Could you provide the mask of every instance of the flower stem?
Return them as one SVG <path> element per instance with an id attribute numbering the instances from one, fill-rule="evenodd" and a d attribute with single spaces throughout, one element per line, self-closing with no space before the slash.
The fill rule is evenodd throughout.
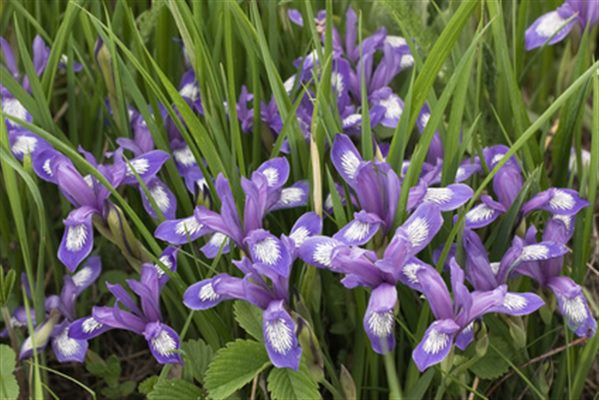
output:
<path id="1" fill-rule="evenodd" d="M 384 361 L 390 393 L 389 399 L 398 400 L 402 400 L 400 385 L 398 381 L 398 375 L 396 370 L 395 361 L 393 356 L 393 352 L 387 352 L 384 356 Z"/>

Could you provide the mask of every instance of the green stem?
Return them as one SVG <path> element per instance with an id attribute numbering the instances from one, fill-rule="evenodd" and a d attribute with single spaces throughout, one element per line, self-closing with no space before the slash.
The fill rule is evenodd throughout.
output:
<path id="1" fill-rule="evenodd" d="M 384 361 L 390 393 L 389 399 L 397 400 L 401 400 L 402 396 L 396 368 L 395 364 L 395 360 L 393 356 L 393 352 L 387 352 L 384 356 Z"/>

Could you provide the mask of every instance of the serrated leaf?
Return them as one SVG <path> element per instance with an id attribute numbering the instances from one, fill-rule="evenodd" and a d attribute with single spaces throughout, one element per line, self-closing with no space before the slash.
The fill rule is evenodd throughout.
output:
<path id="1" fill-rule="evenodd" d="M 138 392 L 142 394 L 147 395 L 152 391 L 159 378 L 158 376 L 151 376 L 139 383 L 138 388 Z"/>
<path id="2" fill-rule="evenodd" d="M 495 379 L 507 372 L 510 366 L 504 358 L 512 358 L 516 350 L 504 339 L 497 336 L 490 336 L 489 339 L 493 346 L 489 346 L 487 353 L 479 360 L 470 367 L 470 370 L 481 379 Z M 499 351 L 505 356 L 501 357 L 496 351 Z"/>
<path id="3" fill-rule="evenodd" d="M 318 384 L 312 379 L 308 370 L 304 363 L 302 363 L 298 372 L 288 368 L 276 368 L 271 371 L 268 377 L 268 389 L 271 395 L 274 400 L 311 399 L 320 399 L 321 396 L 318 390 Z"/>
<path id="4" fill-rule="evenodd" d="M 7 345 L 2 344 L 0 347 L 0 398 L 5 399 L 17 399 L 19 395 L 19 387 L 14 374 L 14 371 L 16 363 L 16 353 Z"/>
<path id="5" fill-rule="evenodd" d="M 235 319 L 244 330 L 250 335 L 259 341 L 263 341 L 262 326 L 262 311 L 257 307 L 249 303 L 242 301 L 236 301 L 234 304 L 234 311 Z"/>
<path id="6" fill-rule="evenodd" d="M 105 360 L 100 357 L 97 353 L 90 351 L 87 356 L 86 369 L 93 375 L 104 380 L 109 387 L 117 387 L 121 372 L 121 367 L 119 359 L 114 355 L 112 355 Z"/>
<path id="7" fill-rule="evenodd" d="M 184 368 L 189 370 L 194 379 L 200 382 L 203 382 L 204 375 L 208 367 L 214 356 L 214 350 L 206 343 L 201 339 L 196 340 L 188 340 L 182 344 L 182 349 L 184 353 L 185 366 Z"/>
<path id="8" fill-rule="evenodd" d="M 191 400 L 204 399 L 205 397 L 200 388 L 191 383 L 181 379 L 177 379 L 173 380 L 165 380 L 157 382 L 154 386 L 153 390 L 147 396 L 148 400 L 170 400 L 174 399 L 181 400 Z"/>
<path id="9" fill-rule="evenodd" d="M 245 340 L 238 340 L 230 343 L 224 348 L 220 349 L 211 363 L 205 377 L 205 386 L 209 393 L 211 398 L 219 399 L 226 398 L 249 382 L 258 374 L 271 364 L 263 344 L 255 341 Z"/>

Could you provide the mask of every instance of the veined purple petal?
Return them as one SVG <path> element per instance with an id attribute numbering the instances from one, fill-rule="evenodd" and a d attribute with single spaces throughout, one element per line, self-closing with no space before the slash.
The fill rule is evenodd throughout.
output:
<path id="1" fill-rule="evenodd" d="M 307 238 L 321 234 L 323 225 L 322 218 L 314 212 L 307 212 L 300 217 L 293 226 L 289 234 L 289 238 L 294 241 L 294 245 L 297 249 L 304 243 Z"/>
<path id="2" fill-rule="evenodd" d="M 431 366 L 439 363 L 449 354 L 456 334 L 460 328 L 452 319 L 443 319 L 435 321 L 431 324 L 425 333 L 422 340 L 417 346 L 413 352 L 412 357 L 416 365 L 421 372 Z"/>
<path id="3" fill-rule="evenodd" d="M 3 59 L 4 63 L 9 71 L 13 74 L 13 77 L 18 78 L 19 72 L 14 54 L 10 45 L 3 37 L 0 37 L 0 48 L 3 55 Z"/>
<path id="4" fill-rule="evenodd" d="M 57 184 L 56 174 L 56 170 L 60 162 L 71 164 L 71 161 L 59 152 L 53 149 L 48 148 L 34 154 L 32 158 L 32 166 L 37 176 L 46 181 Z"/>
<path id="5" fill-rule="evenodd" d="M 228 181 L 221 173 L 217 177 L 215 184 L 216 191 L 221 201 L 221 217 L 224 224 L 224 230 L 213 228 L 213 229 L 226 234 L 234 241 L 239 244 L 241 244 L 244 236 L 242 232 L 240 219 L 232 192 Z M 199 210 L 195 213 L 199 215 Z M 207 226 L 212 227 L 209 223 Z"/>
<path id="6" fill-rule="evenodd" d="M 428 188 L 423 199 L 424 202 L 436 204 L 442 212 L 455 210 L 467 202 L 473 196 L 473 190 L 468 186 L 464 184 L 451 184 L 446 187 L 440 188 Z"/>
<path id="7" fill-rule="evenodd" d="M 177 203 L 174 195 L 168 186 L 157 177 L 152 177 L 147 181 L 146 185 L 149 192 L 157 206 L 164 215 L 166 219 L 174 219 L 176 216 Z M 144 208 L 153 219 L 158 217 L 149 199 L 140 186 L 140 191 Z"/>
<path id="8" fill-rule="evenodd" d="M 194 241 L 200 237 L 210 232 L 210 229 L 202 223 L 196 217 L 197 213 L 191 216 L 181 219 L 168 220 L 163 222 L 159 225 L 154 233 L 154 236 L 167 242 L 173 244 L 185 244 Z"/>
<path id="9" fill-rule="evenodd" d="M 159 150 L 154 150 L 134 158 L 130 160 L 125 164 L 126 166 L 125 178 L 123 180 L 123 184 L 133 184 L 137 183 L 135 172 L 144 182 L 158 173 L 162 166 L 170 157 L 166 152 Z"/>
<path id="10" fill-rule="evenodd" d="M 279 197 L 277 201 L 274 205 L 269 208 L 271 212 L 272 211 L 281 209 L 285 209 L 294 208 L 307 205 L 308 199 L 309 185 L 307 181 L 302 180 L 295 183 L 291 186 L 286 188 L 281 189 Z"/>
<path id="11" fill-rule="evenodd" d="M 155 359 L 161 364 L 179 364 L 183 362 L 179 353 L 180 345 L 180 340 L 178 334 L 170 327 L 160 322 L 152 322 L 147 324 L 143 333 L 143 334 L 147 341 L 151 352 Z"/>
<path id="12" fill-rule="evenodd" d="M 422 293 L 423 289 L 420 283 L 417 272 L 421 269 L 426 268 L 432 269 L 433 267 L 415 257 L 410 257 L 406 262 L 402 264 L 399 268 L 395 267 L 397 272 L 395 274 L 400 282 L 409 287 Z"/>
<path id="13" fill-rule="evenodd" d="M 269 205 L 276 200 L 272 199 L 278 197 L 277 192 L 273 192 L 268 189 L 267 182 L 267 178 L 261 174 L 254 174 L 251 181 L 242 177 L 241 182 L 242 189 L 245 193 L 244 216 L 244 230 L 246 233 L 256 229 L 262 228 L 262 221 Z"/>
<path id="14" fill-rule="evenodd" d="M 480 163 L 477 159 L 474 163 L 470 160 L 466 160 L 459 166 L 456 172 L 456 176 L 455 181 L 457 182 L 461 182 L 465 181 L 471 177 L 475 173 L 480 172 L 481 168 Z"/>
<path id="15" fill-rule="evenodd" d="M 394 316 L 397 303 L 397 292 L 395 286 L 385 283 L 383 283 L 372 290 L 368 304 L 363 321 L 363 326 L 370 340 L 372 348 L 376 353 L 383 354 L 393 350 L 395 347 L 395 337 L 394 333 L 395 323 Z"/>
<path id="16" fill-rule="evenodd" d="M 221 254 L 225 254 L 229 253 L 230 249 L 230 241 L 229 237 L 224 234 L 220 232 L 214 232 L 210 237 L 204 246 L 203 245 L 200 249 L 205 256 L 210 259 L 214 259 L 221 251 Z"/>
<path id="17" fill-rule="evenodd" d="M 410 242 L 410 255 L 415 255 L 428 245 L 441 228 L 443 221 L 440 209 L 437 205 L 430 203 L 424 203 L 418 207 L 410 217 L 397 229 L 396 234 L 402 235 Z"/>
<path id="18" fill-rule="evenodd" d="M 502 304 L 492 309 L 492 311 L 517 316 L 528 315 L 542 307 L 545 303 L 539 296 L 533 293 L 525 293 L 507 292 L 504 297 Z"/>
<path id="19" fill-rule="evenodd" d="M 83 178 L 80 173 L 76 170 L 72 164 L 63 162 L 59 162 L 56 167 L 55 174 L 57 183 L 61 191 L 70 202 L 76 207 L 86 206 L 93 207 L 98 207 L 96 195 L 93 190 L 94 184 L 90 175 L 88 180 Z"/>
<path id="20" fill-rule="evenodd" d="M 415 273 L 418 281 L 422 289 L 422 292 L 429 302 L 433 313 L 437 319 L 442 319 L 453 318 L 452 302 L 446 285 L 438 271 L 432 268 L 418 268 Z"/>
<path id="21" fill-rule="evenodd" d="M 78 272 L 71 276 L 73 282 L 76 288 L 77 295 L 78 295 L 96 281 L 100 274 L 102 269 L 101 260 L 99 256 L 92 256 L 85 262 L 82 268 L 80 268 Z"/>
<path id="22" fill-rule="evenodd" d="M 40 35 L 36 35 L 33 41 L 32 46 L 32 59 L 35 70 L 37 75 L 40 76 L 46 67 L 50 53 L 50 49 L 46 45 L 44 41 Z"/>
<path id="23" fill-rule="evenodd" d="M 106 286 L 108 290 L 112 293 L 118 302 L 122 304 L 135 314 L 139 316 L 143 316 L 143 313 L 136 303 L 127 291 L 119 284 L 113 284 L 106 282 Z M 113 308 L 113 312 L 119 308 L 115 305 Z"/>
<path id="24" fill-rule="evenodd" d="M 254 263 L 260 263 L 273 270 L 283 277 L 288 277 L 291 269 L 292 261 L 287 249 L 279 239 L 265 230 L 260 229 L 251 231 L 245 240 L 247 244 L 250 254 Z"/>
<path id="25" fill-rule="evenodd" d="M 532 198 L 522 206 L 522 212 L 526 214 L 536 209 L 542 209 L 557 215 L 575 215 L 583 208 L 587 207 L 590 203 L 580 197 L 577 191 L 571 189 L 559 188 L 551 188 L 547 190 L 539 193 Z"/>
<path id="26" fill-rule="evenodd" d="M 61 325 L 57 326 L 56 332 L 52 341 L 52 348 L 57 359 L 61 363 L 73 361 L 83 363 L 88 349 L 88 344 L 87 340 L 76 339 L 69 337 L 69 323 L 65 321 Z"/>
<path id="27" fill-rule="evenodd" d="M 501 168 L 493 178 L 493 189 L 500 203 L 507 209 L 509 209 L 520 193 L 523 185 L 523 178 L 520 169 L 506 164 Z"/>
<path id="28" fill-rule="evenodd" d="M 69 337 L 80 340 L 88 340 L 100 335 L 109 330 L 114 328 L 127 329 L 123 326 L 110 326 L 100 322 L 92 315 L 77 320 L 70 324 L 68 333 Z M 108 318 L 113 318 L 113 311 L 112 307 L 93 307 L 93 313 L 102 314 Z M 115 322 L 113 325 L 120 325 Z"/>
<path id="29" fill-rule="evenodd" d="M 314 237 L 307 238 L 299 248 L 299 257 L 308 264 L 325 269 L 331 267 L 333 251 L 336 247 L 345 246 L 343 243 L 335 239 L 323 236 L 312 236 Z"/>
<path id="30" fill-rule="evenodd" d="M 354 187 L 358 169 L 362 162 L 362 158 L 355 146 L 349 137 L 343 134 L 337 134 L 335 137 L 331 152 L 331 159 L 336 169 L 341 176 L 350 186 Z"/>
<path id="31" fill-rule="evenodd" d="M 382 125 L 389 128 L 395 128 L 397 125 L 402 114 L 404 106 L 403 100 L 398 96 L 388 87 L 384 87 L 372 93 L 370 97 L 370 102 L 374 105 L 381 106 L 384 110 L 384 114 L 381 120 Z"/>
<path id="32" fill-rule="evenodd" d="M 271 302 L 263 313 L 263 332 L 266 350 L 272 363 L 278 368 L 290 368 L 298 371 L 302 352 L 295 334 L 295 324 L 289 313 L 284 309 L 284 300 L 280 300 Z"/>
<path id="33" fill-rule="evenodd" d="M 466 324 L 463 321 L 463 315 L 469 315 L 473 305 L 473 298 L 468 289 L 464 283 L 464 272 L 458 264 L 453 256 L 450 261 L 450 273 L 451 286 L 454 299 L 454 315 L 458 315 L 456 322 L 464 328 Z"/>
<path id="34" fill-rule="evenodd" d="M 474 340 L 474 322 L 472 322 L 459 332 L 455 338 L 455 344 L 460 350 L 465 351 L 470 343 Z"/>
<path id="35" fill-rule="evenodd" d="M 465 229 L 463 236 L 463 245 L 466 258 L 465 263 L 466 277 L 476 290 L 491 290 L 498 286 L 497 275 L 499 271 L 499 263 L 491 263 L 488 258 L 488 254 L 485 247 L 477 233 L 469 229 Z"/>
<path id="36" fill-rule="evenodd" d="M 490 224 L 506 211 L 505 207 L 488 196 L 484 194 L 481 198 L 482 202 L 477 205 L 468 211 L 465 216 L 465 227 L 472 229 L 476 229 L 484 227 Z"/>
<path id="37" fill-rule="evenodd" d="M 148 264 L 142 266 L 141 281 L 130 279 L 126 281 L 133 292 L 139 297 L 144 317 L 150 321 L 157 321 L 162 320 L 160 308 L 160 289 L 158 275 L 155 268 Z"/>
<path id="38" fill-rule="evenodd" d="M 507 285 L 502 285 L 491 291 L 475 291 L 471 293 L 472 302 L 472 306 L 468 313 L 462 313 L 458 316 L 459 324 L 464 327 L 473 321 L 481 317 L 485 314 L 491 312 L 494 308 L 503 304 L 503 301 L 507 292 Z"/>
<path id="39" fill-rule="evenodd" d="M 361 211 L 354 214 L 354 219 L 347 224 L 336 233 L 333 238 L 342 242 L 350 246 L 355 246 L 367 243 L 376 233 L 382 224 L 383 222 L 377 215 L 369 213 L 365 211 Z"/>
<path id="40" fill-rule="evenodd" d="M 96 212 L 93 208 L 84 206 L 73 210 L 64 221 L 65 229 L 59 248 L 58 255 L 59 260 L 66 266 L 69 271 L 73 272 L 77 267 L 91 252 L 93 245 L 93 238 L 92 215 Z"/>
<path id="41" fill-rule="evenodd" d="M 559 310 L 566 320 L 570 329 L 576 333 L 578 337 L 591 337 L 595 335 L 597 327 L 597 323 L 593 317 L 588 306 L 587 301 L 580 286 L 578 285 L 568 277 L 562 276 L 552 278 L 547 285 L 554 293 L 558 302 Z"/>
<path id="42" fill-rule="evenodd" d="M 183 298 L 183 303 L 189 308 L 193 310 L 204 310 L 215 306 L 224 300 L 235 299 L 244 299 L 245 293 L 242 279 L 230 276 L 226 274 L 219 274 L 212 278 L 203 280 L 192 285 L 185 291 Z"/>
<path id="43" fill-rule="evenodd" d="M 576 23 L 576 18 L 566 24 L 568 19 L 575 15 L 575 12 L 567 1 L 557 9 L 542 15 L 534 21 L 532 25 L 528 27 L 525 33 L 525 46 L 527 51 L 542 46 L 546 43 L 550 45 L 554 44 L 564 39 Z"/>
<path id="44" fill-rule="evenodd" d="M 51 145 L 43 139 L 33 134 L 32 134 L 20 127 L 13 127 L 9 132 L 10 149 L 17 159 L 22 161 L 26 155 L 33 156 L 38 152 L 51 148 Z M 3 104 L 3 107 L 10 107 L 12 103 Z M 6 100 L 6 102 L 10 102 L 10 100 Z M 16 112 L 19 110 L 11 110 Z M 9 121 L 7 118 L 5 121 Z"/>
<path id="45" fill-rule="evenodd" d="M 254 173 L 259 173 L 265 176 L 269 190 L 276 190 L 281 188 L 285 184 L 288 179 L 289 175 L 289 164 L 286 158 L 282 157 L 278 157 L 267 161 L 262 164 Z"/>
<path id="46" fill-rule="evenodd" d="M 555 214 L 546 224 L 543 231 L 543 240 L 548 241 L 565 244 L 572 238 L 574 232 L 575 220 L 575 216 L 563 215 Z"/>
<path id="47" fill-rule="evenodd" d="M 384 280 L 384 275 L 375 265 L 376 255 L 374 252 L 355 247 L 342 246 L 334 249 L 332 255 L 332 260 L 330 269 L 335 272 L 343 273 L 346 275 L 341 282 L 346 288 L 353 288 L 359 286 L 374 288 L 381 284 Z"/>

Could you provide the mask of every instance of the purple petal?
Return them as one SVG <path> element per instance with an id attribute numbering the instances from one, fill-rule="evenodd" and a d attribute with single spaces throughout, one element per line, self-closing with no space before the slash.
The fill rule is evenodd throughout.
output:
<path id="1" fill-rule="evenodd" d="M 382 224 L 383 222 L 377 215 L 365 212 L 366 211 L 361 211 L 354 214 L 354 219 L 347 224 L 336 233 L 333 238 L 351 246 L 361 245 L 367 243 L 376 233 Z"/>
<path id="2" fill-rule="evenodd" d="M 575 220 L 575 216 L 561 215 L 555 214 L 546 224 L 543 231 L 543 240 L 548 241 L 565 244 L 572 238 L 574 232 Z"/>
<path id="3" fill-rule="evenodd" d="M 170 327 L 160 322 L 151 322 L 145 328 L 143 334 L 147 341 L 151 352 L 155 359 L 161 364 L 178 364 L 183 363 L 179 353 L 180 345 L 180 340 L 178 334 Z"/>
<path id="4" fill-rule="evenodd" d="M 38 152 L 42 151 L 51 147 L 46 141 L 39 137 L 30 133 L 18 126 L 13 126 L 11 130 L 9 130 L 9 137 L 10 147 L 12 152 L 18 160 L 22 161 L 26 155 L 32 156 Z M 2 107 L 7 107 L 12 106 L 11 100 L 6 100 Z M 18 112 L 18 110 L 9 110 L 9 112 Z M 6 127 L 10 127 L 9 122 Z M 5 121 L 10 122 L 7 118 Z"/>
<path id="5" fill-rule="evenodd" d="M 122 304 L 135 314 L 140 316 L 144 314 L 127 291 L 119 284 L 112 284 L 107 282 L 106 285 L 107 289 L 111 292 L 118 302 Z M 116 309 L 118 311 L 118 306 L 113 307 L 113 315 Z"/>
<path id="6" fill-rule="evenodd" d="M 150 178 L 146 184 L 148 191 L 153 198 L 156 205 L 164 215 L 166 219 L 174 219 L 176 216 L 177 205 L 175 196 L 166 184 L 156 177 Z M 146 195 L 145 190 L 144 192 L 140 186 L 140 191 L 144 208 L 153 219 L 158 217 L 149 199 Z"/>
<path id="7" fill-rule="evenodd" d="M 232 299 L 243 299 L 245 295 L 242 279 L 230 276 L 226 274 L 220 274 L 211 278 L 196 283 L 190 286 L 185 292 L 183 298 L 183 303 L 189 308 L 193 310 L 203 310 L 214 307 L 222 301 Z"/>
<path id="8" fill-rule="evenodd" d="M 62 363 L 71 361 L 83 363 L 88 349 L 88 344 L 87 340 L 76 339 L 69 337 L 69 324 L 65 322 L 61 326 L 57 327 L 59 332 L 54 336 L 52 343 L 52 347 L 57 360 Z"/>
<path id="9" fill-rule="evenodd" d="M 500 203 L 507 209 L 509 209 L 520 193 L 523 185 L 523 178 L 520 169 L 506 164 L 501 168 L 493 178 L 493 189 Z"/>
<path id="10" fill-rule="evenodd" d="M 96 195 L 93 189 L 93 181 L 86 181 L 71 163 L 59 162 L 56 166 L 55 172 L 56 180 L 61 191 L 73 205 L 77 207 L 84 206 L 95 207 L 98 205 Z"/>
<path id="11" fill-rule="evenodd" d="M 353 288 L 359 286 L 374 288 L 381 284 L 384 280 L 384 276 L 379 269 L 375 266 L 376 253 L 357 247 L 349 247 L 344 246 L 333 249 L 332 260 L 330 268 L 332 271 L 347 274 L 341 282 L 346 288 Z"/>
<path id="12" fill-rule="evenodd" d="M 40 35 L 36 35 L 33 41 L 32 47 L 33 55 L 32 59 L 35 70 L 37 75 L 40 76 L 46 67 L 49 58 L 50 50 L 45 44 L 43 40 Z"/>
<path id="13" fill-rule="evenodd" d="M 0 49 L 2 50 L 3 58 L 4 63 L 9 71 L 14 75 L 12 76 L 18 77 L 19 73 L 17 65 L 16 60 L 11 47 L 9 43 L 2 37 L 0 37 Z"/>
<path id="14" fill-rule="evenodd" d="M 331 152 L 331 159 L 336 169 L 343 179 L 352 187 L 355 185 L 355 179 L 357 175 L 359 167 L 362 162 L 362 158 L 352 141 L 347 135 L 341 134 L 335 135 L 335 137 Z"/>
<path id="15" fill-rule="evenodd" d="M 130 160 L 125 164 L 126 166 L 125 178 L 123 180 L 123 184 L 135 184 L 138 182 L 133 171 L 135 171 L 144 182 L 158 173 L 162 166 L 170 157 L 166 152 L 159 150 L 154 150 L 134 158 Z"/>
<path id="16" fill-rule="evenodd" d="M 265 230 L 259 229 L 251 232 L 245 240 L 248 246 L 249 252 L 254 263 L 260 263 L 273 270 L 283 277 L 288 277 L 291 269 L 292 261 L 287 249 L 279 239 Z"/>
<path id="17" fill-rule="evenodd" d="M 542 307 L 545 303 L 539 296 L 533 293 L 524 293 L 506 292 L 503 302 L 500 306 L 494 307 L 492 311 L 517 316 L 528 315 Z"/>
<path id="18" fill-rule="evenodd" d="M 402 235 L 410 242 L 410 255 L 414 255 L 418 253 L 428 245 L 440 229 L 443 223 L 443 219 L 439 207 L 434 204 L 428 203 L 424 203 L 418 207 L 410 217 L 397 229 L 396 234 Z"/>
<path id="19" fill-rule="evenodd" d="M 460 350 L 465 351 L 468 346 L 474 339 L 474 322 L 472 322 L 468 325 L 461 331 L 458 334 L 455 338 L 455 344 Z"/>
<path id="20" fill-rule="evenodd" d="M 54 149 L 46 149 L 34 154 L 32 158 L 32 165 L 37 176 L 46 181 L 57 184 L 56 171 L 60 163 L 66 163 L 71 164 L 71 161 Z"/>
<path id="21" fill-rule="evenodd" d="M 289 234 L 289 238 L 293 240 L 295 247 L 298 248 L 304 243 L 307 238 L 321 234 L 323 226 L 322 218 L 314 212 L 307 212 L 300 217 L 293 226 Z"/>
<path id="22" fill-rule="evenodd" d="M 498 282 L 496 276 L 499 270 L 499 263 L 490 263 L 486 249 L 477 233 L 469 229 L 465 229 L 463 236 L 463 245 L 466 258 L 465 262 L 466 276 L 468 280 L 476 290 L 491 290 L 498 286 Z"/>
<path id="23" fill-rule="evenodd" d="M 107 331 L 114 328 L 114 327 L 106 325 L 98 321 L 93 316 L 89 316 L 77 320 L 70 324 L 68 333 L 69 337 L 80 340 L 88 340 L 97 336 L 98 336 Z M 112 316 L 112 307 L 94 307 L 94 313 L 103 313 Z"/>
<path id="24" fill-rule="evenodd" d="M 217 233 L 212 234 L 204 246 L 203 245 L 200 249 L 205 256 L 210 259 L 214 259 L 221 251 L 221 254 L 227 254 L 230 250 L 230 239 L 224 234 L 220 232 L 215 232 Z"/>
<path id="25" fill-rule="evenodd" d="M 299 257 L 305 262 L 316 267 L 325 269 L 331 267 L 333 251 L 336 248 L 345 245 L 343 243 L 335 239 L 323 236 L 314 236 L 305 240 L 299 249 Z"/>
<path id="26" fill-rule="evenodd" d="M 423 262 L 415 257 L 411 257 L 404 263 L 399 267 L 397 275 L 398 280 L 407 286 L 422 293 L 423 289 L 420 283 L 417 272 L 421 269 L 426 268 L 432 269 L 433 267 Z"/>
<path id="27" fill-rule="evenodd" d="M 58 255 L 59 260 L 65 265 L 70 272 L 74 272 L 77 267 L 91 252 L 93 245 L 93 236 L 92 217 L 95 210 L 89 207 L 81 207 L 72 211 L 64 221 L 65 229 L 59 248 Z"/>
<path id="28" fill-rule="evenodd" d="M 307 205 L 308 199 L 309 185 L 307 181 L 298 181 L 291 186 L 286 188 L 283 188 L 280 192 L 280 196 L 277 201 L 274 205 L 270 207 L 271 211 L 282 209 L 294 208 Z"/>
<path id="29" fill-rule="evenodd" d="M 290 368 L 298 371 L 302 352 L 295 334 L 295 323 L 283 306 L 284 300 L 279 300 L 271 302 L 263 313 L 263 332 L 266 350 L 272 363 L 278 368 Z"/>
<path id="30" fill-rule="evenodd" d="M 545 14 L 536 19 L 530 27 L 525 31 L 525 46 L 527 51 L 542 46 L 546 43 L 550 45 L 554 44 L 564 39 L 573 27 L 576 22 L 576 18 L 566 24 L 566 21 L 576 13 L 567 1 L 561 6 L 555 10 Z"/>
<path id="31" fill-rule="evenodd" d="M 162 286 L 169 280 L 169 275 L 165 272 L 164 267 L 174 273 L 177 269 L 177 254 L 179 249 L 175 247 L 169 246 L 162 253 L 159 258 L 159 262 L 163 264 L 163 266 L 156 264 L 150 264 L 156 272 L 160 285 Z"/>
<path id="32" fill-rule="evenodd" d="M 167 242 L 173 244 L 185 244 L 193 241 L 206 234 L 211 231 L 207 227 L 196 218 L 195 212 L 193 216 L 181 219 L 169 220 L 163 222 L 159 225 L 154 233 L 154 236 Z"/>
<path id="33" fill-rule="evenodd" d="M 566 320 L 570 329 L 576 333 L 578 337 L 590 337 L 594 336 L 596 332 L 597 324 L 591 313 L 586 299 L 582 292 L 582 288 L 568 277 L 560 276 L 550 280 L 548 286 L 554 292 L 558 302 L 559 310 Z"/>
<path id="34" fill-rule="evenodd" d="M 265 176 L 269 190 L 276 190 L 281 188 L 285 184 L 288 179 L 289 175 L 289 164 L 286 158 L 282 157 L 278 157 L 267 161 L 262 164 L 257 170 L 254 174 L 259 173 Z"/>
<path id="35" fill-rule="evenodd" d="M 160 289 L 158 275 L 156 269 L 150 264 L 146 264 L 142 266 L 141 277 L 140 281 L 129 279 L 126 281 L 131 289 L 139 298 L 143 312 L 143 314 L 149 321 L 157 321 L 162 319 L 160 308 Z"/>
<path id="36" fill-rule="evenodd" d="M 99 256 L 94 256 L 89 258 L 82 268 L 76 273 L 71 277 L 74 284 L 76 288 L 77 295 L 78 295 L 96 281 L 100 274 L 102 269 L 101 260 Z"/>
<path id="37" fill-rule="evenodd" d="M 299 26 L 303 27 L 304 23 L 302 15 L 299 10 L 295 9 L 288 9 L 287 14 L 288 17 L 290 21 Z"/>
<path id="38" fill-rule="evenodd" d="M 492 200 L 489 196 L 484 195 L 480 198 L 483 201 L 468 211 L 465 216 L 465 227 L 472 229 L 476 229 L 484 227 L 492 223 L 501 215 L 505 212 L 505 208 L 499 203 Z"/>
<path id="39" fill-rule="evenodd" d="M 543 192 L 540 192 L 522 206 L 522 212 L 526 214 L 536 209 L 542 209 L 557 215 L 575 215 L 583 208 L 587 207 L 590 203 L 580 197 L 577 191 L 571 189 L 559 188 L 551 188 Z"/>
<path id="40" fill-rule="evenodd" d="M 416 365 L 421 372 L 433 365 L 440 363 L 450 352 L 455 335 L 460 328 L 452 319 L 444 319 L 433 322 L 426 331 L 422 339 L 413 352 L 412 357 Z"/>
<path id="41" fill-rule="evenodd" d="M 384 87 L 374 92 L 370 97 L 370 100 L 373 105 L 381 106 L 384 110 L 384 114 L 380 124 L 391 129 L 396 127 L 402 114 L 404 106 L 404 103 L 400 97 L 393 93 L 389 87 Z"/>
<path id="42" fill-rule="evenodd" d="M 465 181 L 471 177 L 475 173 L 479 172 L 481 169 L 480 163 L 478 161 L 473 163 L 472 161 L 467 160 L 461 164 L 458 168 L 456 172 L 456 177 L 455 182 L 461 182 Z"/>
<path id="43" fill-rule="evenodd" d="M 422 201 L 429 203 L 436 204 L 442 212 L 455 210 L 467 202 L 473 196 L 473 190 L 468 186 L 464 184 L 452 184 L 442 188 L 428 188 Z"/>
<path id="44" fill-rule="evenodd" d="M 452 318 L 453 316 L 452 302 L 446 285 L 438 271 L 432 268 L 419 268 L 415 273 L 418 281 L 422 289 L 422 292 L 429 302 L 433 313 L 437 319 L 443 319 Z"/>
<path id="45" fill-rule="evenodd" d="M 397 292 L 395 286 L 386 283 L 382 283 L 372 291 L 370 297 L 363 321 L 363 326 L 370 340 L 372 348 L 376 353 L 383 354 L 393 350 L 395 347 L 395 337 L 394 333 L 395 323 L 394 316 L 397 303 Z"/>
<path id="46" fill-rule="evenodd" d="M 472 302 L 472 306 L 468 313 L 468 315 L 464 312 L 459 315 L 460 323 L 462 326 L 466 326 L 471 322 L 479 318 L 485 314 L 491 312 L 498 306 L 502 305 L 505 296 L 507 292 L 507 285 L 502 285 L 491 291 L 475 291 L 471 293 Z"/>

